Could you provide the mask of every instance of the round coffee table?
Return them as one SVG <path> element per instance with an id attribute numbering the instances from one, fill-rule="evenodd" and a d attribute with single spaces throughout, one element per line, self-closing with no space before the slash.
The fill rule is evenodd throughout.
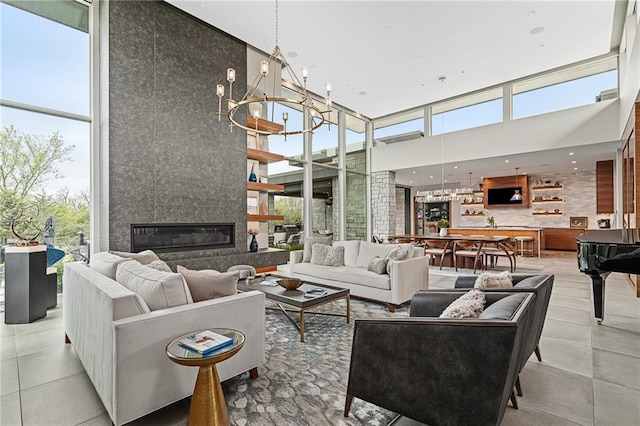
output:
<path id="1" fill-rule="evenodd" d="M 231 329 L 215 328 L 209 330 L 233 339 L 233 343 L 205 356 L 197 352 L 185 348 L 179 345 L 179 340 L 204 330 L 199 330 L 178 337 L 170 342 L 166 348 L 166 355 L 174 362 L 181 365 L 199 367 L 198 374 L 192 398 L 187 425 L 229 425 L 228 414 L 224 396 L 217 371 L 216 364 L 233 356 L 243 347 L 245 340 L 244 334 L 239 331 Z"/>

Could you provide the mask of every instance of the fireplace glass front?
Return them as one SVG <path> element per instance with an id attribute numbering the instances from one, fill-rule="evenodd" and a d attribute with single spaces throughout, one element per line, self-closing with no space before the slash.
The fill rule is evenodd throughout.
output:
<path id="1" fill-rule="evenodd" d="M 210 223 L 208 224 L 131 224 L 131 251 L 135 253 L 148 249 L 159 252 L 229 248 L 234 247 L 235 223 Z"/>

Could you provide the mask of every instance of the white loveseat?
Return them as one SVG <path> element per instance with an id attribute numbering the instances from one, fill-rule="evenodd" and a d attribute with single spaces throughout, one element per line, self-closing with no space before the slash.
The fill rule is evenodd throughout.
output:
<path id="1" fill-rule="evenodd" d="M 166 357 L 166 345 L 177 336 L 205 328 L 231 328 L 243 332 L 246 337 L 245 345 L 236 355 L 218 365 L 219 379 L 225 380 L 248 371 L 255 378 L 258 366 L 265 363 L 265 347 L 264 294 L 254 291 L 151 311 L 143 298 L 107 276 L 79 262 L 65 264 L 63 279 L 63 311 L 66 340 L 72 344 L 104 405 L 113 423 L 117 426 L 129 422 L 186 397 L 192 394 L 198 369 L 175 364 Z"/>
<path id="2" fill-rule="evenodd" d="M 410 244 L 377 244 L 364 241 L 354 240 L 352 241 L 334 241 L 332 246 L 343 246 L 345 250 L 344 255 L 344 266 L 327 266 L 314 264 L 310 262 L 303 262 L 303 250 L 290 252 L 290 272 L 293 277 L 321 284 L 326 284 L 349 289 L 352 296 L 384 302 L 392 313 L 395 305 L 399 305 L 409 301 L 416 291 L 428 289 L 428 258 L 424 256 L 423 248 L 414 247 Z M 367 269 L 370 261 L 376 256 L 384 259 L 394 248 L 400 247 L 409 252 L 409 258 L 402 260 L 390 260 L 389 274 L 377 274 Z"/>

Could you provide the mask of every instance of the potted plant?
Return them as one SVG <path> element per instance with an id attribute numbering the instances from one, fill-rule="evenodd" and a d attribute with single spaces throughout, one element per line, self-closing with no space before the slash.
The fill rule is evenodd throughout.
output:
<path id="1" fill-rule="evenodd" d="M 449 221 L 446 219 L 441 219 L 436 223 L 439 229 L 440 236 L 446 236 L 447 234 L 447 229 L 449 225 Z"/>
<path id="2" fill-rule="evenodd" d="M 489 227 L 493 229 L 495 229 L 497 225 L 496 226 L 495 218 L 492 216 L 491 216 L 487 218 L 487 222 Z"/>

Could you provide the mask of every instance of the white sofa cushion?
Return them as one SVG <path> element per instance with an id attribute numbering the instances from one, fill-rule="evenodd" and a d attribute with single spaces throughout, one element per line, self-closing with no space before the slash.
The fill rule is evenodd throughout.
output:
<path id="1" fill-rule="evenodd" d="M 161 272 L 145 266 L 136 261 L 129 261 L 123 263 L 118 266 L 116 276 L 116 281 L 125 287 L 141 296 L 152 311 L 186 304 L 193 303 L 189 290 L 181 274 L 175 273 Z"/>
<path id="2" fill-rule="evenodd" d="M 117 268 L 118 265 L 124 262 L 131 260 L 130 258 L 126 258 L 115 255 L 108 252 L 100 252 L 92 255 L 90 261 L 90 268 L 111 279 L 115 280 Z"/>
<path id="3" fill-rule="evenodd" d="M 177 272 L 183 276 L 188 286 L 194 302 L 232 295 L 237 293 L 237 283 L 239 275 L 238 272 L 228 272 L 224 273 L 214 270 L 190 270 L 178 264 Z"/>
<path id="4" fill-rule="evenodd" d="M 311 277 L 316 277 L 328 280 L 333 280 L 337 282 L 342 282 L 353 284 L 358 284 L 363 286 L 387 290 L 390 289 L 390 276 L 386 274 L 379 275 L 364 268 L 358 268 L 343 266 L 335 267 L 316 265 L 309 263 L 298 263 L 293 265 L 293 272 Z"/>
<path id="5" fill-rule="evenodd" d="M 360 244 L 361 240 L 346 241 L 337 241 L 333 242 L 333 247 L 344 247 L 344 265 L 347 266 L 355 267 L 356 265 Z"/>
<path id="6" fill-rule="evenodd" d="M 143 265 L 147 265 L 155 260 L 161 260 L 152 250 L 144 250 L 144 251 L 137 253 L 124 252 L 116 251 L 111 251 L 110 253 L 118 256 L 126 258 L 133 259 L 137 261 Z"/>
<path id="7" fill-rule="evenodd" d="M 373 258 L 377 256 L 381 258 L 386 258 L 392 249 L 396 248 L 400 245 L 396 244 L 380 244 L 363 241 L 360 243 L 360 247 L 356 263 L 356 267 L 366 269 Z"/>

